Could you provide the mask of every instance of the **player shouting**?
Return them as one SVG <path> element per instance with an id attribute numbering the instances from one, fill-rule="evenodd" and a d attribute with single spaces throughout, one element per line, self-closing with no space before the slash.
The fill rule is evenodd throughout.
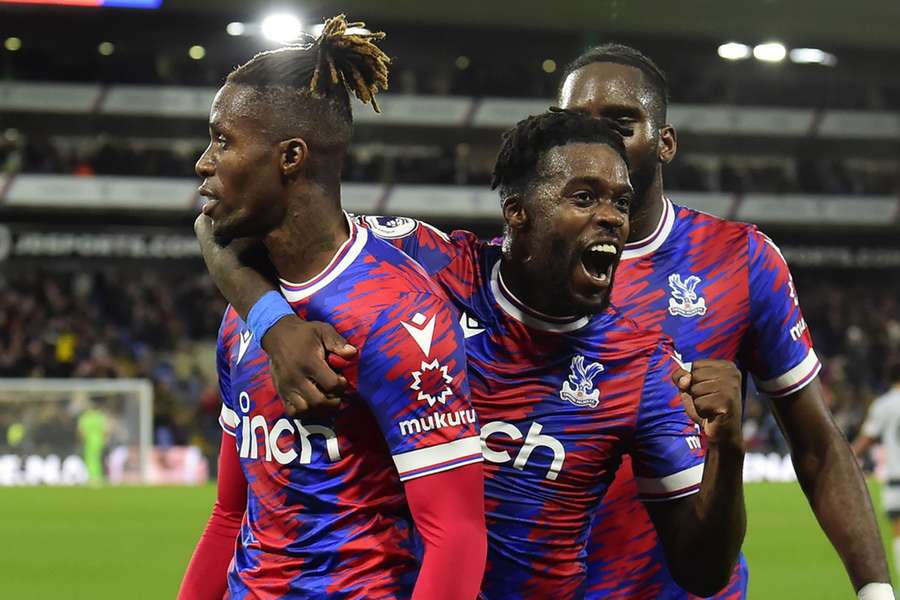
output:
<path id="1" fill-rule="evenodd" d="M 180 598 L 222 598 L 227 570 L 228 598 L 373 599 L 377 598 L 456 599 L 475 597 L 482 577 L 486 544 L 484 523 L 482 459 L 476 417 L 470 406 L 462 333 L 446 296 L 408 256 L 349 221 L 340 208 L 340 166 L 352 133 L 348 89 L 374 106 L 374 93 L 387 85 L 387 57 L 371 42 L 381 34 L 347 35 L 348 25 L 342 16 L 327 21 L 315 43 L 262 53 L 232 72 L 214 100 L 210 115 L 210 144 L 196 165 L 215 235 L 222 241 L 250 235 L 260 237 L 295 311 L 304 318 L 329 322 L 359 349 L 359 360 L 344 371 L 350 390 L 334 414 L 291 419 L 276 392 L 258 336 L 229 308 L 220 329 L 217 361 L 223 405 L 220 421 L 224 431 L 220 462 L 223 494 L 196 551 L 181 588 Z M 404 435 L 403 423 L 421 421 L 431 412 L 431 400 L 456 416 L 441 427 Z M 419 564 L 413 524 L 424 542 L 424 556 Z M 246 496 L 246 513 L 233 507 Z"/>

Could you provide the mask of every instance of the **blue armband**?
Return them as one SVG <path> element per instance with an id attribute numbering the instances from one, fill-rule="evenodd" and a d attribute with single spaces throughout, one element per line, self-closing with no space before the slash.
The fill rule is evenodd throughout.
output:
<path id="1" fill-rule="evenodd" d="M 251 333 L 256 337 L 257 341 L 261 344 L 263 338 L 270 328 L 283 318 L 296 314 L 284 297 L 278 291 L 268 291 L 250 309 L 247 320 L 247 325 Z"/>

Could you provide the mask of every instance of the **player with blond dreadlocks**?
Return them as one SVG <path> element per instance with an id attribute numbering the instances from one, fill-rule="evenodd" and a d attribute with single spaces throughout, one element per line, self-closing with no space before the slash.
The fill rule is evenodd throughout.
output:
<path id="1" fill-rule="evenodd" d="M 470 404 L 463 335 L 448 299 L 407 255 L 357 226 L 341 211 L 340 168 L 351 136 L 350 92 L 377 110 L 375 95 L 387 86 L 388 57 L 373 43 L 382 33 L 351 35 L 343 15 L 327 21 L 321 35 L 311 43 L 263 52 L 232 72 L 212 103 L 209 124 L 211 141 L 195 168 L 204 181 L 200 190 L 218 242 L 245 237 L 260 238 L 295 313 L 307 320 L 328 322 L 358 349 L 358 359 L 343 371 L 349 388 L 336 410 L 328 415 L 293 418 L 277 394 L 263 345 L 251 332 L 266 330 L 256 310 L 245 321 L 229 306 L 219 333 L 217 360 L 222 406 L 220 420 L 222 430 L 217 503 L 182 583 L 179 599 L 221 599 L 226 591 L 229 598 L 355 599 L 359 598 L 470 599 L 476 596 L 483 575 L 486 548 L 481 451 L 477 420 Z M 423 428 L 436 403 L 446 419 Z M 413 532 L 417 530 L 425 550 L 420 562 Z"/>

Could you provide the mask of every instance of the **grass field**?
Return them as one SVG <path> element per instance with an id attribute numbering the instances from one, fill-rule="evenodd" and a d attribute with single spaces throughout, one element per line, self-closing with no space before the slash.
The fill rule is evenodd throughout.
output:
<path id="1" fill-rule="evenodd" d="M 48 600 L 165 599 L 174 598 L 182 574 L 200 531 L 207 520 L 214 495 L 213 486 L 197 488 L 5 488 L 0 491 L 4 517 L 0 525 L 0 596 L 20 600 Z M 746 486 L 749 522 L 745 549 L 751 569 L 750 599 L 845 599 L 855 597 L 839 561 L 816 524 L 799 488 L 793 484 L 755 484 Z M 882 522 L 883 536 L 887 536 L 886 524 Z"/>

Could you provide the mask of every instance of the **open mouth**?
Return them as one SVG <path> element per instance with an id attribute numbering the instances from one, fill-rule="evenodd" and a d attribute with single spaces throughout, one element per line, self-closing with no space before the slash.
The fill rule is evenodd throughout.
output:
<path id="1" fill-rule="evenodd" d="M 583 268 L 587 275 L 593 280 L 599 284 L 605 285 L 609 284 L 612 278 L 613 267 L 618 254 L 618 250 L 614 244 L 606 242 L 601 242 L 589 245 L 581 254 L 581 260 Z"/>

